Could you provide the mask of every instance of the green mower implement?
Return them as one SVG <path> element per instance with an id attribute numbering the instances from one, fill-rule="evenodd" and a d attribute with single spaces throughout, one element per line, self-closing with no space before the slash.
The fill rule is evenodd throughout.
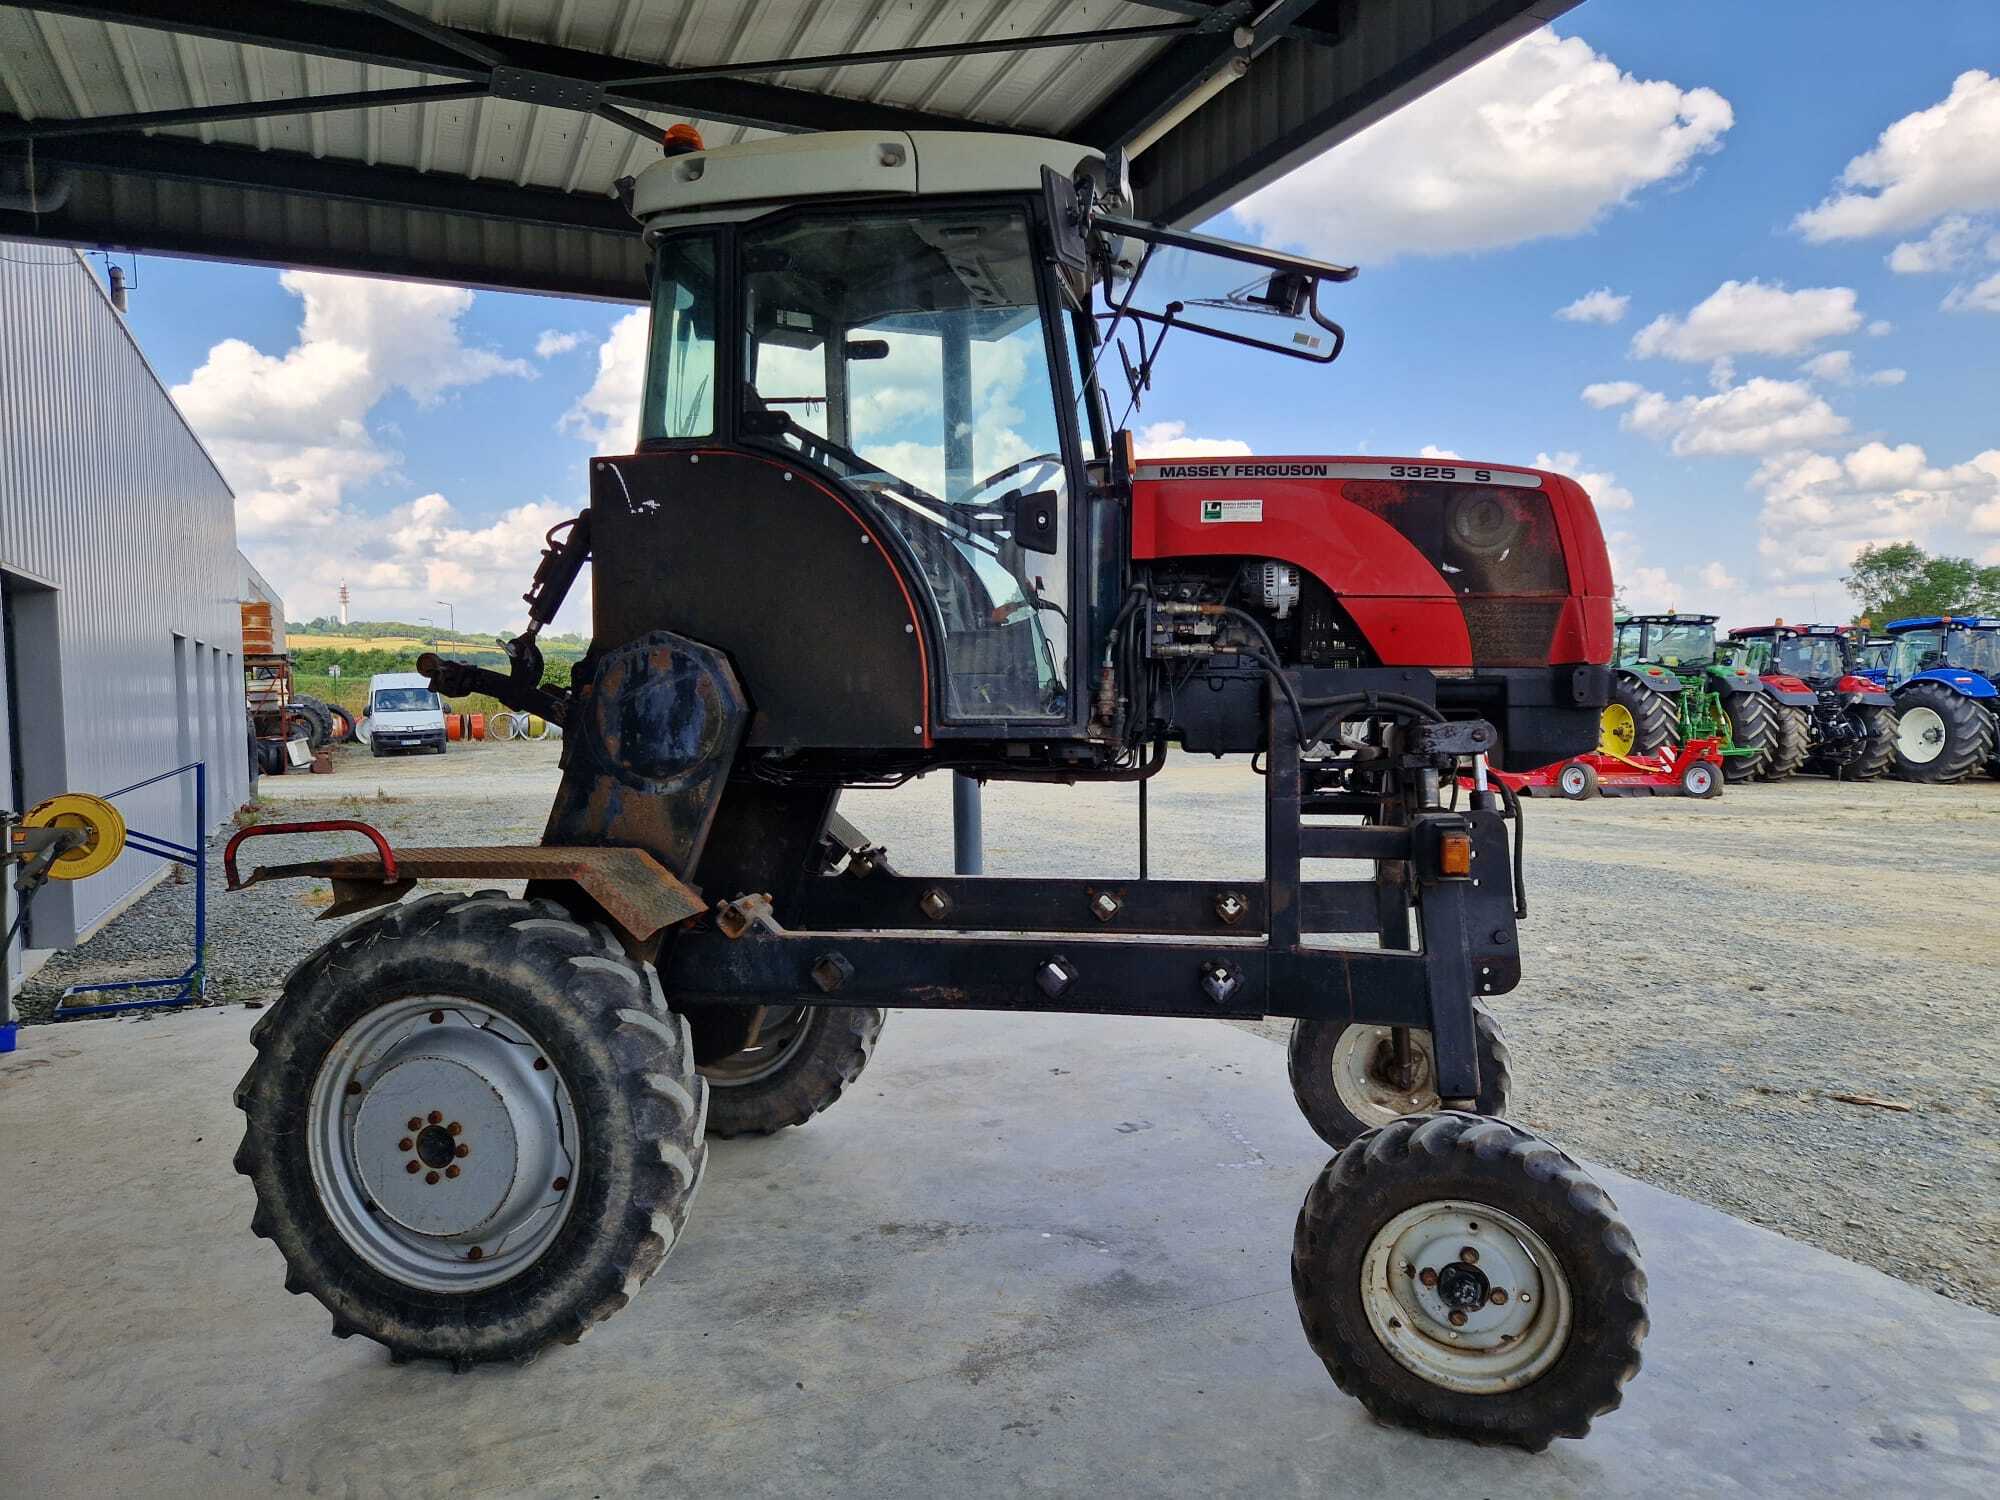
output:
<path id="1" fill-rule="evenodd" d="M 1743 782 L 1758 776 L 1780 748 L 1780 728 L 1774 700 L 1758 675 L 1747 666 L 1724 661 L 1715 637 L 1716 615 L 1669 614 L 1623 616 L 1617 621 L 1612 694 L 1601 718 L 1600 753 L 1625 757 L 1646 756 L 1699 738 L 1719 741 L 1726 781 Z"/>

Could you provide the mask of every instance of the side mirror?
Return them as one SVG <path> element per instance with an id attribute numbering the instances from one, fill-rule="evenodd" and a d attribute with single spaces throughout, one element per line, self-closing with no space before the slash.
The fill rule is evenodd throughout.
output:
<path id="1" fill-rule="evenodd" d="M 1052 256 L 1062 268 L 1076 275 L 1087 277 L 1089 266 L 1083 211 L 1075 183 L 1044 165 L 1042 172 L 1044 207 L 1049 226 Z"/>

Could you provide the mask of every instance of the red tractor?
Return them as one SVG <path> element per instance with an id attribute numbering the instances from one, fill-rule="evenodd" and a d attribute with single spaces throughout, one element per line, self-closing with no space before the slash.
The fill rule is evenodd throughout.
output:
<path id="1" fill-rule="evenodd" d="M 1777 623 L 1732 629 L 1730 640 L 1736 662 L 1755 671 L 1779 703 L 1783 766 L 1768 766 L 1763 777 L 1775 780 L 1800 768 L 1846 780 L 1874 780 L 1889 770 L 1898 736 L 1898 718 L 1891 695 L 1879 684 L 1856 673 L 1856 655 L 1867 631 L 1845 626 Z"/>
<path id="2" fill-rule="evenodd" d="M 1135 460 L 1108 393 L 1122 364 L 1135 401 L 1163 352 L 1215 337 L 1323 366 L 1345 342 L 1321 301 L 1351 270 L 1129 220 L 1119 166 L 1077 147 L 1010 136 L 829 132 L 667 156 L 626 188 L 653 252 L 651 346 L 638 451 L 591 461 L 589 510 L 551 536 L 507 674 L 427 658 L 440 692 L 483 691 L 564 726 L 563 774 L 540 846 L 395 851 L 280 868 L 333 881 L 338 914 L 390 903 L 307 957 L 256 1030 L 239 1163 L 296 1289 L 399 1357 L 523 1361 L 609 1317 L 659 1267 L 684 1225 L 713 1134 L 761 1134 L 809 1121 L 862 1072 L 890 1007 L 1295 1019 L 1294 1086 L 1314 1128 L 1342 1149 L 1308 1192 L 1294 1238 L 1293 1273 L 1304 1329 L 1339 1384 L 1380 1416 L 1432 1432 L 1539 1447 L 1618 1404 L 1646 1326 L 1643 1271 L 1611 1199 L 1547 1139 L 1504 1121 L 1505 1050 L 1478 1002 L 1518 983 L 1519 807 L 1493 793 L 1446 799 L 1458 770 L 1483 758 L 1525 769 L 1591 749 L 1608 691 L 1612 579 L 1592 506 L 1572 480 L 1519 466 L 1372 458 Z M 1138 877 L 1043 879 L 908 875 L 835 809 L 842 791 L 940 771 L 1044 783 L 1147 782 L 1175 747 L 1257 758 L 1266 800 L 1267 871 L 1261 881 L 1148 879 L 1142 802 Z M 594 643 L 566 682 L 545 682 L 536 638 L 588 558 L 593 568 Z M 526 879 L 526 893 L 403 895 L 423 877 Z M 1312 860 L 1360 861 L 1360 879 L 1308 876 Z"/>

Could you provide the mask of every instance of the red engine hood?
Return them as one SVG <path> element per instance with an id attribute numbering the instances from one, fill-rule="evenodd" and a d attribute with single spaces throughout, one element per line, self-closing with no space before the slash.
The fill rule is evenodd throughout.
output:
<path id="1" fill-rule="evenodd" d="M 1327 457 L 1145 459 L 1136 464 L 1132 533 L 1135 560 L 1207 557 L 1267 558 L 1288 563 L 1318 578 L 1340 601 L 1384 664 L 1433 667 L 1526 666 L 1608 663 L 1612 644 L 1612 581 L 1609 560 L 1593 505 L 1575 481 L 1552 472 L 1453 460 Z"/>

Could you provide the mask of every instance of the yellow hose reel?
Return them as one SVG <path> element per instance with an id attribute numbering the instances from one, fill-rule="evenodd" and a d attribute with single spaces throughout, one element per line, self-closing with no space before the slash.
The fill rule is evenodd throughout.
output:
<path id="1" fill-rule="evenodd" d="M 51 878 L 62 880 L 82 879 L 106 869 L 117 857 L 126 843 L 126 826 L 117 808 L 103 798 L 83 793 L 62 793 L 37 804 L 22 817 L 22 826 L 29 828 L 80 828 L 86 835 L 84 842 L 57 855 L 48 873 Z"/>

